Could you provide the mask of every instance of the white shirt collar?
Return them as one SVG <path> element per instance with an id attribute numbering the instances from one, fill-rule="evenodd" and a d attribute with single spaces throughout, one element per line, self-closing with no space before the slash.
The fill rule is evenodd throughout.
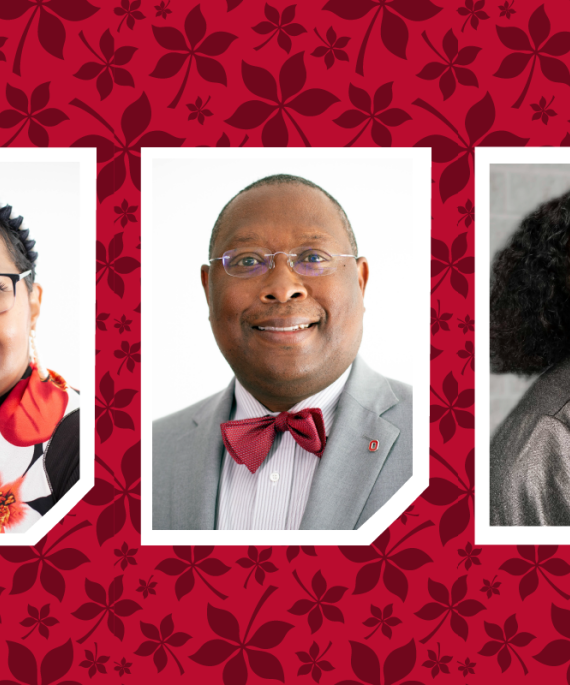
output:
<path id="1" fill-rule="evenodd" d="M 326 434 L 328 435 L 331 430 L 338 401 L 351 371 L 351 364 L 346 371 L 335 381 L 326 388 L 312 396 L 303 400 L 292 407 L 289 412 L 293 413 L 306 408 L 320 408 L 323 414 Z M 280 412 L 271 412 L 245 389 L 236 377 L 235 388 L 235 395 L 236 405 L 233 420 L 240 420 L 250 418 L 256 418 L 269 415 L 277 416 Z"/>

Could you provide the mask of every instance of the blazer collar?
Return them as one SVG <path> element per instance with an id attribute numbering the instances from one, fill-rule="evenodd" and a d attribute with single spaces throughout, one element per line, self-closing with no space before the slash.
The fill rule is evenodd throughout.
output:
<path id="1" fill-rule="evenodd" d="M 323 455 L 314 476 L 306 508 L 300 528 L 304 530 L 333 529 L 353 529 L 357 527 L 359 518 L 386 459 L 401 430 L 380 416 L 398 402 L 388 380 L 368 367 L 361 358 L 357 356 L 337 408 L 334 424 Z M 378 441 L 378 450 L 370 451 L 369 446 L 372 440 Z"/>

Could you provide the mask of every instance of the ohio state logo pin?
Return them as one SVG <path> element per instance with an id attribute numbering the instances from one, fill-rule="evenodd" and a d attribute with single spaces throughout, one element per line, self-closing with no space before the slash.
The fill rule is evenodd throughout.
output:
<path id="1" fill-rule="evenodd" d="M 369 451 L 373 452 L 378 450 L 379 444 L 377 440 L 371 440 L 369 444 Z"/>

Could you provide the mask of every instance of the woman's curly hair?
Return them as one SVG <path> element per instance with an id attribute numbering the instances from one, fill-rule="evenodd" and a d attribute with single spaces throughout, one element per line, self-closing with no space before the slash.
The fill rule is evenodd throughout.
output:
<path id="1" fill-rule="evenodd" d="M 540 372 L 570 355 L 570 191 L 562 196 L 544 203 L 526 217 L 511 237 L 506 247 L 496 255 L 492 265 L 490 307 L 490 334 L 491 368 L 494 373 L 512 373 L 528 375 Z"/>

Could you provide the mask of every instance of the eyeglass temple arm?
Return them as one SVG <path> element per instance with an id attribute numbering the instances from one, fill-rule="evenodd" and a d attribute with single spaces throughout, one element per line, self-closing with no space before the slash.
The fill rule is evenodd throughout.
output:
<path id="1" fill-rule="evenodd" d="M 26 271 L 18 275 L 18 281 L 21 280 L 32 273 L 31 269 Z"/>

